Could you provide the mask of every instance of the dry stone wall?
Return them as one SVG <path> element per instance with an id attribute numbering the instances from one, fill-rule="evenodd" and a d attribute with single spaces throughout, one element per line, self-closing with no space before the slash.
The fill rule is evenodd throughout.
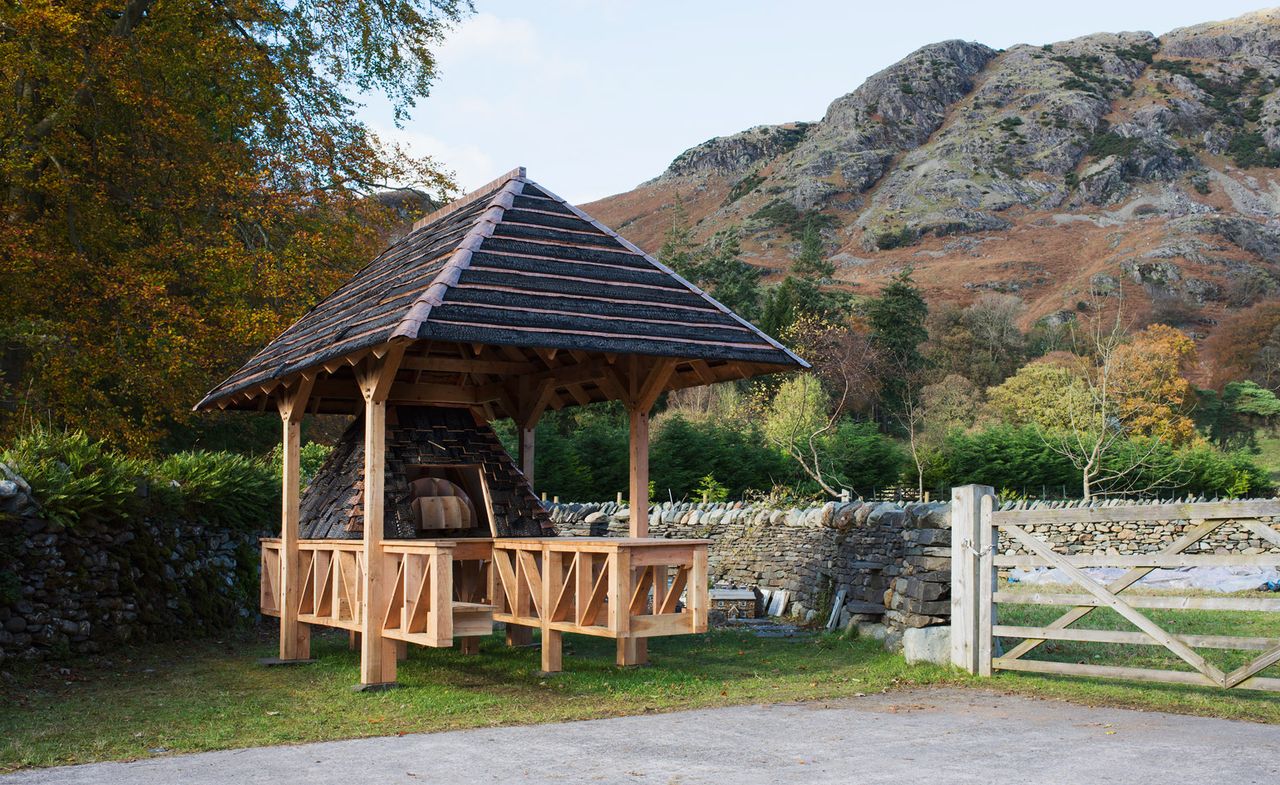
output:
<path id="1" fill-rule="evenodd" d="M 0 463 L 0 666 L 9 658 L 38 659 L 96 652 L 124 642 L 208 633 L 257 618 L 258 533 L 233 532 L 192 522 L 139 518 L 105 524 L 83 519 L 71 528 L 45 520 L 24 481 Z"/>
<path id="2" fill-rule="evenodd" d="M 650 509 L 650 535 L 660 538 L 710 538 L 709 571 L 714 582 L 789 591 L 792 602 L 789 612 L 803 618 L 824 620 L 842 589 L 846 595 L 840 613 L 842 623 L 865 617 L 882 617 L 892 631 L 948 622 L 950 582 L 949 562 L 950 524 L 948 503 L 900 504 L 857 501 L 843 504 L 830 503 L 805 509 L 779 509 L 743 502 L 714 504 L 664 503 Z M 551 505 L 552 520 L 561 535 L 621 536 L 627 533 L 628 508 L 611 503 Z"/>

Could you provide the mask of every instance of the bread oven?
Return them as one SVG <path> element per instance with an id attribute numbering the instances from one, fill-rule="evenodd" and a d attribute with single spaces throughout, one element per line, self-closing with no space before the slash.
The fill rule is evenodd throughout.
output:
<path id="1" fill-rule="evenodd" d="M 388 409 L 384 490 L 384 538 L 411 539 L 530 536 L 555 534 L 549 516 L 489 424 L 477 420 L 470 410 L 453 407 L 397 405 Z M 356 420 L 347 430 L 301 497 L 301 538 L 306 539 L 360 539 L 363 528 L 363 420 Z"/>

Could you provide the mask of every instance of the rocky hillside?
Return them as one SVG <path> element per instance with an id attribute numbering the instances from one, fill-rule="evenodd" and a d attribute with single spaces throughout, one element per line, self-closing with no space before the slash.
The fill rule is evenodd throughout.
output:
<path id="1" fill-rule="evenodd" d="M 793 230 L 801 221 L 816 221 L 838 266 L 837 283 L 870 293 L 888 275 L 910 264 L 931 298 L 964 302 L 984 291 L 1014 292 L 1027 303 L 1027 322 L 1047 317 L 1068 318 L 1093 294 L 1123 298 L 1129 314 L 1173 322 L 1201 338 L 1226 314 L 1280 292 L 1280 8 L 1168 32 L 1100 34 L 1044 45 L 1020 45 L 1001 52 L 977 43 L 949 41 L 923 47 L 833 102 L 820 121 L 758 127 L 703 143 L 681 154 L 663 174 L 633 190 L 585 206 L 586 210 L 656 252 L 679 200 L 701 238 L 730 225 L 740 227 L 748 260 L 777 273 L 786 269 L 797 244 Z"/>

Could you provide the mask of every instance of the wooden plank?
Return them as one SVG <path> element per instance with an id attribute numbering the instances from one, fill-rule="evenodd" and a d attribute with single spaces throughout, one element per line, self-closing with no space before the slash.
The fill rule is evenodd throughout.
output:
<path id="1" fill-rule="evenodd" d="M 1260 598 L 1157 596 L 1126 594 L 1125 599 L 1132 607 L 1184 610 L 1188 609 L 1280 612 L 1280 599 Z M 992 595 L 996 603 L 1017 604 L 1095 607 L 1104 607 L 1103 603 L 1091 595 L 1011 591 L 1000 591 Z"/>
<path id="2" fill-rule="evenodd" d="M 1239 501 L 1191 503 L 1178 503 L 1105 507 L 1035 508 L 994 512 L 993 525 L 1105 522 L 1154 522 L 1158 521 L 1260 518 L 1280 516 L 1280 500 Z"/>
<path id="3" fill-rule="evenodd" d="M 643 638 L 659 636 L 691 634 L 694 630 L 691 615 L 683 613 L 673 613 L 671 614 L 652 614 L 633 617 L 631 624 L 631 630 L 629 634 L 632 638 Z"/>
<path id="4" fill-rule="evenodd" d="M 691 563 L 694 552 L 695 545 L 682 545 L 684 546 L 671 547 L 623 546 L 631 549 L 631 563 L 633 567 L 666 566 Z"/>
<path id="5" fill-rule="evenodd" d="M 543 592 L 543 582 L 540 575 L 534 554 L 528 551 L 521 551 L 516 554 L 520 567 L 520 574 L 523 578 L 523 583 L 528 587 L 528 595 L 534 607 L 535 614 L 540 618 L 544 615 L 542 602 Z"/>
<path id="6" fill-rule="evenodd" d="M 1154 553 L 1138 555 L 1083 554 L 1063 557 L 1067 563 L 1075 567 L 1127 567 L 1174 568 L 1208 566 L 1280 566 L 1280 554 L 1178 554 Z M 1049 561 L 1037 555 L 1003 555 L 995 556 L 995 562 L 998 567 L 1029 569 L 1051 566 Z"/>
<path id="7" fill-rule="evenodd" d="M 1043 543 L 1014 524 L 1005 524 L 1006 531 L 1024 547 L 1040 556 L 1065 573 L 1082 588 L 1100 600 L 1107 606 L 1130 622 L 1219 685 L 1223 683 L 1225 676 L 1221 671 L 1187 646 L 1173 638 L 1160 627 L 1102 586 Z"/>
<path id="8" fill-rule="evenodd" d="M 451 646 L 454 634 L 453 627 L 453 591 L 452 554 L 446 550 L 437 550 L 428 557 L 430 566 L 428 578 L 430 583 L 431 611 L 428 620 L 428 635 L 440 647 Z"/>
<path id="9" fill-rule="evenodd" d="M 580 558 L 584 554 L 572 554 L 572 560 L 555 594 L 554 602 L 549 606 L 551 610 L 547 617 L 552 621 L 563 621 L 569 619 L 572 613 L 575 595 L 578 589 L 578 582 L 577 577 L 580 570 Z M 559 559 L 568 554 L 552 553 L 548 552 L 544 558 Z"/>
<path id="10" fill-rule="evenodd" d="M 669 591 L 660 606 L 654 609 L 657 614 L 666 614 L 675 613 L 682 593 L 685 589 L 690 571 L 690 567 L 682 565 L 676 568 Z M 846 590 L 842 589 L 842 593 Z"/>
<path id="11" fill-rule="evenodd" d="M 977 582 L 978 560 L 977 556 L 978 530 L 981 520 L 981 499 L 994 493 L 990 486 L 966 485 L 952 489 L 951 512 L 951 548 L 952 552 L 951 587 L 951 605 L 952 627 L 951 654 L 952 664 L 970 673 L 978 673 L 978 635 Z"/>
<path id="12" fill-rule="evenodd" d="M 1223 687 L 1232 688 L 1263 670 L 1280 661 L 1280 642 L 1273 646 L 1262 655 L 1253 661 L 1227 674 L 1224 679 Z"/>
<path id="13" fill-rule="evenodd" d="M 1162 552 L 1170 555 L 1180 553 L 1220 526 L 1222 521 L 1195 521 L 1193 525 Z M 1129 588 L 1151 572 L 1151 568 L 1139 568 L 1130 570 L 1107 585 L 1107 590 L 1114 594 Z M 1086 604 L 1065 613 L 1048 626 L 1054 629 L 1065 628 L 1088 615 L 1094 606 Z M 1039 641 L 1029 640 L 1023 642 L 1004 655 L 1009 658 L 1016 658 L 1024 655 L 1039 645 Z M 1131 605 L 1137 605 L 1131 601 Z"/>
<path id="14" fill-rule="evenodd" d="M 1249 530 L 1263 539 L 1275 546 L 1280 546 L 1280 532 L 1278 532 L 1268 523 L 1256 520 L 1241 521 Z"/>
<path id="15" fill-rule="evenodd" d="M 1162 645 L 1141 632 L 1076 628 L 1056 629 L 1045 627 L 1006 625 L 994 625 L 993 634 L 999 637 L 1140 645 Z M 1251 650 L 1268 651 L 1278 644 L 1274 638 L 1209 635 L 1196 635 L 1178 634 L 1172 636 L 1191 647 L 1233 650 Z"/>
<path id="16" fill-rule="evenodd" d="M 540 607 L 543 611 L 540 615 L 542 620 L 541 639 L 541 668 L 543 673 L 556 673 L 562 671 L 562 654 L 563 632 L 552 628 L 550 624 L 554 609 L 557 604 L 556 594 L 558 589 L 567 585 L 564 573 L 564 564 L 561 555 L 543 551 Z"/>
<path id="17" fill-rule="evenodd" d="M 649 521 L 649 408 L 628 408 L 629 428 L 629 460 L 630 464 L 629 479 L 629 536 L 636 538 L 647 537 Z"/>
<path id="18" fill-rule="evenodd" d="M 612 559 L 606 559 L 603 564 L 599 574 L 596 578 L 586 601 L 579 605 L 577 622 L 578 626 L 605 626 L 612 630 L 612 610 L 605 625 L 599 625 L 597 619 L 599 613 L 612 586 L 612 573 L 614 568 Z"/>
<path id="19" fill-rule="evenodd" d="M 649 600 L 649 592 L 654 582 L 653 568 L 633 568 L 634 577 L 632 583 L 633 587 L 628 605 L 630 614 L 634 616 L 645 613 Z"/>
<path id="20" fill-rule="evenodd" d="M 1218 687 L 1205 676 L 1197 672 L 1177 671 L 1042 661 L 1036 660 L 998 658 L 992 662 L 997 669 L 1027 672 L 1109 678 Z M 1238 684 L 1234 688 L 1267 691 L 1280 691 L 1280 679 L 1254 676 Z"/>

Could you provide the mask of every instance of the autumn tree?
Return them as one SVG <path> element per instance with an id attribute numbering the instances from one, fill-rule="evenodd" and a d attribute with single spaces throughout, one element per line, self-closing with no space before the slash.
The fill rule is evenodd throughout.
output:
<path id="1" fill-rule="evenodd" d="M 849 456 L 830 456 L 828 448 L 845 414 L 871 405 L 879 390 L 880 357 L 865 330 L 855 323 L 835 323 L 804 317 L 789 327 L 782 336 L 813 364 L 813 372 L 787 379 L 761 408 L 765 435 L 769 442 L 790 457 L 806 475 L 828 494 L 838 497 L 842 476 L 836 469 L 839 462 L 851 460 Z"/>
<path id="2" fill-rule="evenodd" d="M 0 10 L 0 73 L 11 99 L 0 104 L 0 249 L 5 280 L 0 316 L 5 343 L 20 349 L 22 377 L 8 380 L 21 391 L 22 410 L 1 424 L 10 433 L 22 418 L 78 427 L 134 451 L 152 450 L 166 439 L 198 440 L 188 411 L 199 395 L 371 257 L 396 215 L 381 199 L 367 198 L 393 186 L 411 186 L 421 203 L 443 196 L 450 183 L 435 163 L 388 149 L 358 117 L 354 93 L 384 93 L 402 120 L 436 77 L 432 50 L 469 7 L 465 0 L 170 0 L 83 0 L 65 3 L 10 3 Z"/>
<path id="3" fill-rule="evenodd" d="M 1016 324 L 1023 307 L 1022 301 L 1014 296 L 987 292 L 967 307 L 945 306 L 929 313 L 928 324 L 928 340 L 923 351 L 930 363 L 940 375 L 955 374 L 965 376 L 982 388 L 998 384 L 1014 372 L 1026 357 L 1026 338 Z"/>
<path id="4" fill-rule="evenodd" d="M 1196 438 L 1195 423 L 1190 415 L 1194 402 L 1194 389 L 1184 374 L 1196 361 L 1196 349 L 1193 341 L 1179 330 L 1163 324 L 1155 324 L 1139 332 L 1128 341 L 1119 345 L 1106 361 L 1111 363 L 1111 392 L 1115 401 L 1114 413 L 1130 434 L 1158 438 L 1175 447 L 1189 443 Z"/>
<path id="5" fill-rule="evenodd" d="M 1229 382 L 1247 379 L 1274 391 L 1280 390 L 1280 302 L 1271 301 L 1259 304 L 1225 318 L 1204 344 L 1204 353 L 1212 362 L 1211 387 L 1220 390 Z"/>

